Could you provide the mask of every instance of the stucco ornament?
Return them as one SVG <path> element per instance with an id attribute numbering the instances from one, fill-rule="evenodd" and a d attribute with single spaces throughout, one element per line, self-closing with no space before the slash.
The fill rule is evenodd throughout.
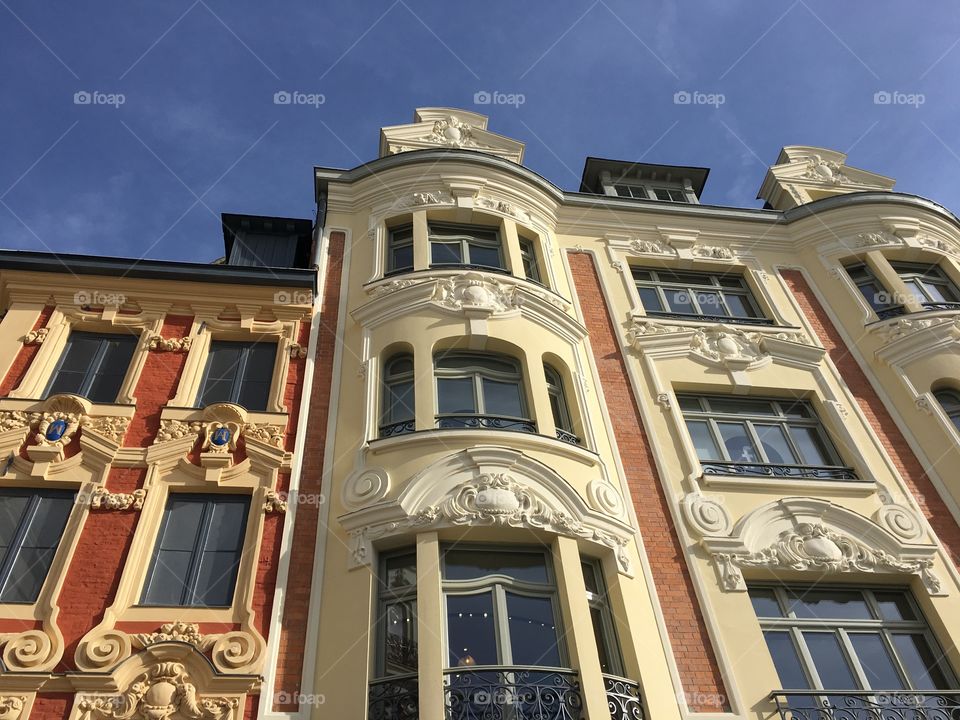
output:
<path id="1" fill-rule="evenodd" d="M 449 115 L 446 119 L 435 120 L 431 134 L 421 139 L 426 141 L 450 147 L 461 148 L 477 147 L 478 144 L 473 136 L 473 130 L 472 126 L 453 115 Z"/>
<path id="2" fill-rule="evenodd" d="M 136 678 L 124 692 L 116 695 L 84 695 L 77 704 L 84 720 L 100 720 L 104 718 L 154 720 L 232 720 L 239 705 L 237 698 L 222 696 L 200 696 L 182 664 L 174 662 L 161 662 Z"/>
<path id="3" fill-rule="evenodd" d="M 241 425 L 236 422 L 225 422 L 213 421 L 204 424 L 204 437 L 202 447 L 202 451 L 225 454 L 236 450 L 238 436 L 241 430 Z"/>
<path id="4" fill-rule="evenodd" d="M 131 635 L 131 639 L 135 647 L 142 648 L 155 644 L 165 642 L 182 642 L 190 644 L 202 652 L 212 646 L 215 636 L 211 637 L 205 636 L 201 633 L 197 624 L 179 621 L 163 624 L 159 631 L 151 633 L 142 633 Z"/>
<path id="5" fill-rule="evenodd" d="M 112 493 L 104 487 L 100 486 L 94 489 L 91 494 L 90 507 L 94 510 L 127 510 L 131 509 L 138 510 L 142 509 L 147 490 L 140 488 L 130 493 Z"/>
<path id="6" fill-rule="evenodd" d="M 379 501 L 390 491 L 390 477 L 384 468 L 365 468 L 351 474 L 344 483 L 341 493 L 341 499 L 345 507 L 358 508 Z"/>
<path id="7" fill-rule="evenodd" d="M 724 534 L 729 533 L 731 526 L 731 518 L 722 503 L 722 498 L 709 497 L 699 493 L 689 493 L 684 497 L 681 505 L 684 515 L 692 529 L 698 536 Z"/>
<path id="8" fill-rule="evenodd" d="M 588 495 L 592 506 L 596 509 L 607 514 L 618 517 L 623 515 L 625 510 L 623 500 L 620 494 L 612 484 L 602 479 L 595 479 L 590 482 L 587 487 Z"/>
<path id="9" fill-rule="evenodd" d="M 274 490 L 268 490 L 265 495 L 262 508 L 265 513 L 275 513 L 282 514 L 287 512 L 288 508 L 288 504 L 285 495 Z"/>
<path id="10" fill-rule="evenodd" d="M 284 443 L 285 435 L 284 428 L 278 425 L 272 425 L 263 423 L 259 424 L 248 423 L 243 426 L 243 434 L 245 438 L 254 438 L 259 441 L 275 447 L 282 448 Z"/>
<path id="11" fill-rule="evenodd" d="M 824 160 L 820 155 L 814 155 L 810 158 L 808 168 L 803 172 L 802 177 L 826 183 L 832 184 L 855 183 L 847 175 L 842 172 L 843 165 L 835 161 Z"/>
<path id="12" fill-rule="evenodd" d="M 31 331 L 24 335 L 21 339 L 24 345 L 39 345 L 43 343 L 49 332 L 49 328 L 43 327 Z"/>
<path id="13" fill-rule="evenodd" d="M 190 350 L 192 342 L 192 337 L 188 336 L 177 338 L 165 338 L 158 334 L 149 336 L 146 342 L 146 347 L 150 350 L 168 352 L 186 352 Z"/>
<path id="14" fill-rule="evenodd" d="M 902 239 L 895 235 L 886 231 L 870 231 L 859 233 L 855 239 L 855 247 L 860 248 L 876 246 L 885 246 L 902 244 Z"/>
<path id="15" fill-rule="evenodd" d="M 444 278 L 437 281 L 433 301 L 445 307 L 455 310 L 474 310 L 487 312 L 492 314 L 506 312 L 519 308 L 521 303 L 514 286 L 490 280 L 480 273 L 469 272 L 450 278 Z"/>
<path id="16" fill-rule="evenodd" d="M 196 439 L 201 431 L 202 427 L 201 423 L 197 421 L 191 422 L 173 419 L 166 419 L 161 421 L 161 427 L 153 442 L 153 444 L 178 440 L 192 436 Z"/>
<path id="17" fill-rule="evenodd" d="M 705 358 L 729 367 L 745 368 L 767 357 L 760 346 L 758 337 L 725 325 L 697 329 L 691 341 L 691 348 L 695 354 Z"/>
<path id="18" fill-rule="evenodd" d="M 30 427 L 35 420 L 32 413 L 20 411 L 0 411 L 0 432 L 5 432 L 13 430 L 22 430 Z"/>
<path id="19" fill-rule="evenodd" d="M 82 427 L 84 431 L 91 431 L 108 439 L 117 444 L 122 442 L 130 423 L 130 418 L 119 416 L 104 416 L 92 417 L 86 416 L 82 422 Z"/>
<path id="20" fill-rule="evenodd" d="M 0 635 L 0 644 L 3 648 L 2 657 L 3 663 L 8 671 L 35 671 L 46 669 L 54 658 L 54 644 L 49 635 L 41 630 L 28 630 L 17 634 Z"/>
<path id="21" fill-rule="evenodd" d="M 0 695 L 0 720 L 19 720 L 26 703 L 26 696 L 10 695 Z"/>
<path id="22" fill-rule="evenodd" d="M 656 241 L 637 238 L 633 238 L 629 244 L 630 251 L 634 254 L 672 254 L 676 251 L 669 246 Z"/>
<path id="23" fill-rule="evenodd" d="M 34 438 L 39 446 L 64 447 L 70 442 L 82 423 L 87 420 L 86 414 L 87 408 L 78 398 L 68 395 L 59 395 L 49 400 L 43 412 L 39 414 L 39 421 Z"/>
<path id="24" fill-rule="evenodd" d="M 729 248 L 721 246 L 696 245 L 691 248 L 691 253 L 694 255 L 707 258 L 729 260 L 734 259 L 735 255 L 733 251 Z"/>

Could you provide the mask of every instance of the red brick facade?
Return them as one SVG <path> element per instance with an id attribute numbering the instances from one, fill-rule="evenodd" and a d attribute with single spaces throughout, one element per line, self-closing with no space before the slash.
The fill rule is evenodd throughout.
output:
<path id="1" fill-rule="evenodd" d="M 39 344 L 22 346 L 13 364 L 0 385 L 0 397 L 5 397 L 22 382 L 23 378 L 39 349 Z M 54 306 L 45 306 L 42 310 L 38 319 L 34 325 L 33 330 L 37 330 L 46 326 L 54 310 Z"/>
<path id="2" fill-rule="evenodd" d="M 607 404 L 628 485 L 676 662 L 690 708 L 696 712 L 718 712 L 727 710 L 725 687 L 684 557 L 684 553 L 672 521 L 668 502 L 655 466 L 651 448 L 628 376 L 626 366 L 592 258 L 589 254 L 569 252 L 568 257 Z"/>

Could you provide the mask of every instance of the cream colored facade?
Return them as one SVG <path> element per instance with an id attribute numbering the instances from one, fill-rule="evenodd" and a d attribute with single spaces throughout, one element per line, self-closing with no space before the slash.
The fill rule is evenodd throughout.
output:
<path id="1" fill-rule="evenodd" d="M 601 171 L 602 192 L 565 193 L 521 166 L 523 145 L 488 131 L 486 117 L 465 111 L 426 107 L 410 125 L 383 128 L 380 159 L 350 171 L 316 170 L 318 192 L 326 202 L 325 236 L 342 231 L 346 238 L 324 476 L 329 501 L 322 511 L 311 613 L 318 619 L 309 648 L 302 712 L 316 718 L 467 717 L 450 707 L 451 666 L 441 555 L 445 547 L 480 544 L 493 552 L 525 545 L 546 548 L 552 566 L 564 662 L 578 682 L 584 718 L 635 717 L 608 697 L 612 680 L 602 672 L 580 560 L 600 561 L 622 662 L 618 675 L 637 684 L 645 717 L 767 717 L 776 710 L 770 693 L 783 687 L 746 588 L 759 583 L 909 588 L 953 674 L 960 675 L 960 579 L 946 544 L 955 540 L 960 489 L 949 471 L 960 461 L 960 435 L 933 393 L 960 378 L 956 306 L 933 310 L 917 303 L 889 262 L 933 263 L 959 283 L 960 228 L 953 214 L 928 200 L 892 192 L 893 180 L 847 166 L 842 153 L 809 147 L 786 147 L 760 188 L 768 210 L 700 206 L 696 181 L 646 168 L 623 177 Z M 853 479 L 705 472 L 684 420 L 678 393 L 806 399 Z M 636 463 L 618 432 L 625 404 L 597 357 L 596 306 L 584 306 L 584 259 L 595 268 L 624 371 L 653 453 L 652 477 L 664 496 L 695 606 L 707 630 L 704 652 L 722 680 L 717 699 L 697 697 L 712 684 L 679 659 L 685 639 L 662 581 L 664 548 L 650 548 L 642 526 L 654 497 L 637 496 Z M 531 433 L 487 428 L 439 428 L 435 357 L 452 349 L 500 354 L 518 361 Z M 631 272 L 638 267 L 742 275 L 767 325 L 647 314 Z M 378 658 L 382 629 L 378 584 L 382 558 L 405 548 L 416 557 L 417 672 L 398 680 L 386 705 L 370 699 L 390 683 Z M 506 272 L 431 267 L 431 223 L 496 227 Z M 402 432 L 381 438 L 386 363 L 399 352 L 413 358 L 415 412 Z M 880 320 L 843 266 L 863 261 L 905 307 Z M 543 363 L 559 373 L 578 445 L 558 438 Z M 682 190 L 683 203 L 618 197 L 617 183 L 631 182 Z M 412 267 L 390 273 L 391 231 L 409 225 L 412 233 Z M 940 498 L 919 491 L 908 454 L 914 453 Z M 525 279 L 521 238 L 531 243 L 541 282 Z M 840 367 L 840 355 L 852 356 L 868 382 L 858 384 Z M 888 412 L 894 426 L 878 427 L 876 412 Z M 268 672 L 264 692 L 278 691 Z"/>

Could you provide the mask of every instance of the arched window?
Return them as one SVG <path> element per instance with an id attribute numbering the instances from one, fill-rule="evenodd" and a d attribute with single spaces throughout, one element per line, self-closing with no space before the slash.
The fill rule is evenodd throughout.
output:
<path id="1" fill-rule="evenodd" d="M 580 444 L 580 439 L 574 434 L 572 421 L 563 388 L 562 380 L 558 372 L 549 365 L 544 364 L 544 370 L 557 438 L 575 444 Z"/>
<path id="2" fill-rule="evenodd" d="M 414 372 L 413 356 L 408 353 L 393 355 L 384 366 L 381 417 L 379 436 L 386 437 L 415 431 Z"/>
<path id="3" fill-rule="evenodd" d="M 483 353 L 451 352 L 436 355 L 435 368 L 437 390 L 438 428 L 486 428 L 511 430 L 536 433 L 536 426 L 527 414 L 522 375 L 519 364 L 516 360 L 505 356 Z"/>
<path id="4" fill-rule="evenodd" d="M 960 431 L 960 393 L 952 390 L 941 390 L 934 393 L 935 397 L 956 428 Z"/>

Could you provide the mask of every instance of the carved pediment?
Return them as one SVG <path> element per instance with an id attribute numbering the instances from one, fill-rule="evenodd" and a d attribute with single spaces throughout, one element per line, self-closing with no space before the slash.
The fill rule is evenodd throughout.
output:
<path id="1" fill-rule="evenodd" d="M 520 164 L 523 158 L 524 143 L 487 131 L 487 117 L 477 113 L 453 108 L 418 108 L 411 124 L 386 127 L 381 129 L 380 157 L 415 150 L 437 148 L 469 149 L 497 155 Z"/>

